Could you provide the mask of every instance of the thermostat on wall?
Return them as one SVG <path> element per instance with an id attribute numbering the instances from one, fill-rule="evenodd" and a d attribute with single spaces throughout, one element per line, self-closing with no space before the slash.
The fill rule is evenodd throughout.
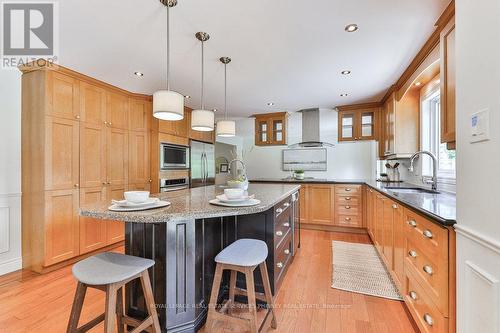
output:
<path id="1" fill-rule="evenodd" d="M 471 115 L 470 121 L 471 131 L 471 135 L 470 142 L 473 143 L 489 140 L 489 109 L 485 109 L 475 113 Z"/>

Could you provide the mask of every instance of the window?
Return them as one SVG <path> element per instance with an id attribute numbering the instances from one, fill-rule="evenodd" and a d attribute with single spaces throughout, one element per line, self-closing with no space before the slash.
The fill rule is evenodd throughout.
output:
<path id="1" fill-rule="evenodd" d="M 456 175 L 456 158 L 455 151 L 447 149 L 446 143 L 441 143 L 440 116 L 440 93 L 438 88 L 427 95 L 422 99 L 421 116 L 421 144 L 422 150 L 427 150 L 433 153 L 438 158 L 438 181 L 445 182 L 454 183 Z M 425 154 L 422 159 L 422 175 L 425 177 L 431 177 L 433 172 L 432 169 L 432 159 Z"/>

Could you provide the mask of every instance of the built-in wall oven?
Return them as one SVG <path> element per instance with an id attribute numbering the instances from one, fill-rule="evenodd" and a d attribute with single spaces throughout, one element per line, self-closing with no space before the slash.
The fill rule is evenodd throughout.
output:
<path id="1" fill-rule="evenodd" d="M 190 148 L 185 146 L 176 145 L 172 144 L 162 143 L 160 145 L 160 170 L 185 169 L 189 169 L 190 165 Z"/>

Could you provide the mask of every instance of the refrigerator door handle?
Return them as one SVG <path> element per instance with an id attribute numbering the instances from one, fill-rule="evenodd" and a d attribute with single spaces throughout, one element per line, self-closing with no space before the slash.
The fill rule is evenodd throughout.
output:
<path id="1" fill-rule="evenodd" d="M 205 159 L 205 182 L 209 181 L 208 180 L 208 158 L 206 154 L 206 152 L 204 157 Z"/>
<path id="2" fill-rule="evenodd" d="M 202 183 L 206 183 L 206 177 L 205 160 L 205 154 L 203 151 L 201 158 L 202 174 Z"/>

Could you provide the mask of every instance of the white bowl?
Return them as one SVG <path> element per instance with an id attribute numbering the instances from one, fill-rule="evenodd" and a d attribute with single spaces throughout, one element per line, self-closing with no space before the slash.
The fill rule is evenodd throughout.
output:
<path id="1" fill-rule="evenodd" d="M 125 193 L 124 191 L 124 196 L 127 201 L 133 203 L 141 203 L 146 202 L 149 198 L 150 192 L 148 191 L 126 191 Z"/>
<path id="2" fill-rule="evenodd" d="M 224 189 L 224 193 L 227 198 L 230 199 L 235 199 L 242 198 L 244 193 L 244 190 L 241 188 L 231 188 L 227 189 Z"/>

